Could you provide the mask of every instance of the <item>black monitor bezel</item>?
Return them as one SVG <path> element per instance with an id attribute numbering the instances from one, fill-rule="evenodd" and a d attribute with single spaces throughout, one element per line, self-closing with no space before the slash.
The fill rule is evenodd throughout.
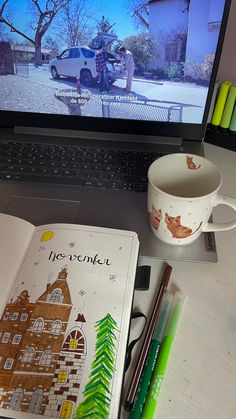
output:
<path id="1" fill-rule="evenodd" d="M 96 132 L 104 132 L 114 134 L 130 134 L 139 136 L 145 135 L 146 137 L 151 136 L 153 141 L 157 140 L 161 136 L 195 140 L 201 142 L 204 136 L 213 92 L 215 84 L 226 28 L 231 2 L 231 0 L 226 0 L 224 10 L 220 32 L 216 51 L 214 64 L 207 97 L 202 124 L 166 122 L 153 121 L 155 122 L 142 120 L 142 121 L 122 119 L 114 119 L 80 116 L 63 115 L 10 111 L 0 110 L 0 127 L 5 128 L 13 128 L 17 126 L 24 127 L 40 127 L 52 129 L 57 129 Z"/>

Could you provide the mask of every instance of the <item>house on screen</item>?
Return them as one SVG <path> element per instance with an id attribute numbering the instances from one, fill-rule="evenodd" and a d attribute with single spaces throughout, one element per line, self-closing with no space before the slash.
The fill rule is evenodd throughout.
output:
<path id="1" fill-rule="evenodd" d="M 149 10 L 149 16 L 148 29 L 151 36 L 155 41 L 158 49 L 157 57 L 150 64 L 150 68 L 166 68 L 172 63 L 179 63 L 189 61 L 204 62 L 205 57 L 210 54 L 214 54 L 217 42 L 224 5 L 224 0 L 149 0 L 146 4 Z"/>
<path id="2" fill-rule="evenodd" d="M 18 63 L 34 63 L 35 59 L 35 48 L 27 45 L 18 45 L 17 43 L 12 45 L 12 49 L 14 56 L 15 62 Z M 57 55 L 56 51 L 51 50 L 43 48 L 41 50 L 42 59 L 42 63 L 49 63 L 49 61 Z"/>

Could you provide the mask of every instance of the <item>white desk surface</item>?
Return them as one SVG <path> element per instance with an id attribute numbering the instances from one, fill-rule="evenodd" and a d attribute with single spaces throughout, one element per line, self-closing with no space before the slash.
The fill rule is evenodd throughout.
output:
<path id="1" fill-rule="evenodd" d="M 186 297 L 183 311 L 174 341 L 161 390 L 155 416 L 158 419 L 236 419 L 236 229 L 228 231 L 215 233 L 218 253 L 218 263 L 213 264 L 167 261 L 173 268 L 169 284 L 170 289 L 175 287 L 181 289 Z M 205 156 L 219 167 L 223 175 L 223 183 L 220 193 L 236 197 L 236 153 L 231 151 L 205 143 Z M 136 291 L 134 303 L 135 307 L 147 313 L 152 303 L 152 296 L 158 287 L 163 261 L 154 259 L 151 264 L 152 270 L 150 291 Z M 234 216 L 233 211 L 221 206 L 214 210 L 214 221 L 222 222 L 225 216 L 232 220 Z M 150 260 L 140 259 L 140 264 L 150 264 Z M 121 418 L 128 418 L 126 412 L 122 411 Z M 129 377 L 127 373 L 126 389 Z"/>

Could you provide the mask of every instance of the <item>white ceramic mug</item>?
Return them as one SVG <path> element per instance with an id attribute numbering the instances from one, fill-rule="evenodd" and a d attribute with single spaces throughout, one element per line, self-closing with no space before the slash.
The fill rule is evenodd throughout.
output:
<path id="1" fill-rule="evenodd" d="M 184 154 L 172 154 L 164 156 L 154 161 L 149 168 L 148 173 L 148 209 L 150 226 L 155 235 L 161 240 L 169 244 L 180 245 L 191 243 L 203 232 L 224 231 L 236 227 L 236 216 L 235 221 L 218 224 L 208 222 L 214 207 L 220 204 L 228 205 L 236 211 L 236 199 L 217 194 L 222 182 L 222 176 L 220 171 L 215 164 L 201 156 L 182 153 Z"/>

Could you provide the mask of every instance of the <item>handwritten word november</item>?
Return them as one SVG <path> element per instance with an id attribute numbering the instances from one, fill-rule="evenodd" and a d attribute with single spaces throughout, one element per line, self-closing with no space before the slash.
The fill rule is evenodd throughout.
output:
<path id="1" fill-rule="evenodd" d="M 111 264 L 108 258 L 103 258 L 99 257 L 99 254 L 95 254 L 94 256 L 81 255 L 58 253 L 51 251 L 48 259 L 54 262 L 57 260 L 61 260 L 66 259 L 70 261 L 76 261 L 82 263 L 82 262 L 94 264 L 92 265 L 105 265 L 110 266 Z"/>

